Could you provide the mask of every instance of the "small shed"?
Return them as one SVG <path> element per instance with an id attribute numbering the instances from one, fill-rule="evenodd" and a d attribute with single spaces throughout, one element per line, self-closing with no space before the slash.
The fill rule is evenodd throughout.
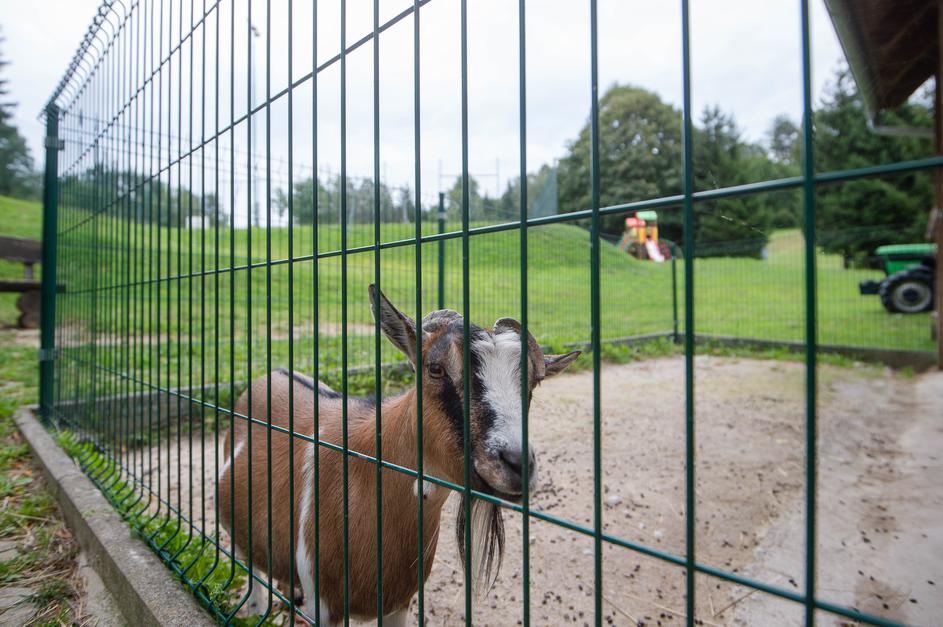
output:
<path id="1" fill-rule="evenodd" d="M 943 155 L 943 59 L 943 0 L 824 0 L 851 70 L 875 128 L 881 129 L 880 116 L 882 110 L 898 107 L 932 76 L 936 78 L 934 129 L 937 155 Z M 929 216 L 926 237 L 937 244 L 934 324 L 936 329 L 938 365 L 943 370 L 943 171 L 938 168 L 935 172 L 935 207 L 928 208 Z M 920 133 L 918 129 L 883 129 L 903 133 Z"/>

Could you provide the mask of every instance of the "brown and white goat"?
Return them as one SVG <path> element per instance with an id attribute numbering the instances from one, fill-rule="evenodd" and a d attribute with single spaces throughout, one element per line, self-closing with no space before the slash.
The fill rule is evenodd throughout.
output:
<path id="1" fill-rule="evenodd" d="M 294 495 L 289 492 L 288 434 L 271 430 L 272 554 L 268 555 L 269 541 L 267 455 L 267 425 L 251 424 L 251 452 L 246 445 L 249 429 L 243 419 L 235 419 L 232 452 L 226 435 L 226 460 L 218 478 L 220 511 L 238 549 L 247 555 L 251 533 L 251 561 L 263 573 L 271 560 L 271 576 L 283 583 L 289 581 L 289 534 L 294 533 L 296 572 L 308 607 L 324 626 L 341 621 L 344 610 L 342 453 L 323 447 L 319 451 L 319 499 L 315 504 L 313 443 L 297 439 L 294 454 Z M 501 318 L 490 331 L 470 324 L 470 436 L 472 488 L 511 501 L 519 500 L 522 489 L 522 456 L 529 455 L 530 486 L 536 484 L 537 464 L 532 448 L 523 444 L 520 362 L 521 328 L 515 319 Z M 428 313 L 422 320 L 422 409 L 424 473 L 463 485 L 463 317 L 450 309 Z M 382 470 L 383 612 L 388 625 L 405 625 L 406 612 L 417 589 L 418 536 L 417 481 L 398 471 Z M 314 436 L 314 402 L 318 403 L 320 441 L 342 445 L 342 397 L 322 383 L 281 369 L 251 383 L 251 408 L 244 393 L 234 410 L 256 420 L 267 421 L 267 385 L 271 379 L 271 424 L 288 429 L 288 400 L 294 378 L 294 432 Z M 356 618 L 376 618 L 377 549 L 375 464 L 351 456 L 348 469 L 349 537 L 349 613 Z M 415 386 L 399 396 L 383 399 L 381 407 L 383 460 L 415 470 L 417 455 L 417 394 Z M 500 563 L 504 530 L 499 507 L 473 498 L 472 515 L 473 567 L 477 578 L 488 578 Z M 370 285 L 371 305 L 379 298 L 380 325 L 385 336 L 416 365 L 416 324 Z M 348 398 L 348 449 L 375 457 L 375 406 L 372 399 Z M 424 501 L 425 576 L 430 572 L 436 548 L 442 507 L 451 491 L 425 483 L 421 489 Z M 529 396 L 542 379 L 562 372 L 580 352 L 545 356 L 532 335 L 528 337 Z M 319 517 L 319 572 L 314 572 L 314 515 Z M 460 507 L 457 534 L 462 548 L 464 508 Z M 289 520 L 288 499 L 293 499 L 296 521 Z M 264 603 L 268 592 L 253 596 L 249 603 Z M 252 513 L 249 517 L 248 485 L 252 486 Z M 319 582 L 320 598 L 315 599 L 315 576 Z M 230 473 L 234 473 L 234 493 L 230 493 Z M 257 582 L 252 589 L 265 592 Z"/>

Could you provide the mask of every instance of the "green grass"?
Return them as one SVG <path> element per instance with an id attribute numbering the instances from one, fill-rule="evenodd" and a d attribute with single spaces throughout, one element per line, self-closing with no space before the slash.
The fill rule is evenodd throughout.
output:
<path id="1" fill-rule="evenodd" d="M 0 196 L 0 234 L 13 237 L 40 239 L 42 234 L 42 209 L 41 204 L 35 201 L 18 199 L 4 196 Z"/>
<path id="2" fill-rule="evenodd" d="M 22 339 L 17 332 L 3 327 L 15 323 L 18 313 L 15 308 L 16 294 L 0 294 L 0 497 L 4 505 L 0 508 L 0 538 L 16 542 L 20 550 L 16 557 L 0 563 L 0 585 L 30 586 L 35 590 L 31 601 L 35 609 L 31 624 L 46 625 L 81 624 L 86 619 L 77 612 L 77 593 L 70 584 L 76 565 L 74 557 L 79 548 L 57 513 L 55 503 L 32 464 L 28 448 L 15 428 L 12 417 L 15 407 L 37 401 L 37 346 Z M 41 235 L 41 209 L 37 203 L 0 197 L 0 235 L 39 239 Z M 23 278 L 23 265 L 0 260 L 0 278 Z"/>
<path id="3" fill-rule="evenodd" d="M 310 259 L 293 263 L 293 290 L 289 299 L 289 265 L 284 263 L 231 272 L 227 268 L 287 259 L 290 233 L 296 257 L 313 254 L 313 227 L 191 231 L 133 223 L 114 218 L 95 218 L 63 208 L 59 279 L 68 289 L 59 301 L 65 380 L 84 386 L 79 358 L 175 388 L 222 380 L 244 381 L 267 370 L 270 346 L 272 367 L 288 364 L 289 336 L 293 337 L 293 365 L 309 372 L 315 369 L 314 329 L 315 275 L 318 283 L 317 307 L 320 327 L 317 361 L 322 374 L 340 368 L 342 271 L 340 256 L 321 259 L 316 267 Z M 797 230 L 774 232 L 766 259 L 708 258 L 695 260 L 696 332 L 773 340 L 803 341 L 804 323 L 803 237 Z M 530 229 L 527 269 L 530 328 L 542 343 L 586 342 L 590 337 L 589 237 L 583 228 L 559 223 Z M 876 297 L 857 294 L 859 280 L 881 276 L 875 271 L 843 268 L 840 257 L 819 253 L 817 261 L 819 343 L 931 351 L 929 315 L 889 315 Z M 602 338 L 609 339 L 672 330 L 672 265 L 638 262 L 606 243 L 601 250 Z M 471 318 L 485 327 L 501 316 L 520 317 L 520 250 L 517 230 L 471 237 L 470 258 Z M 347 255 L 347 309 L 349 366 L 370 366 L 373 362 L 373 324 L 365 288 L 374 280 L 372 251 Z M 416 314 L 416 247 L 412 245 L 382 251 L 381 284 L 391 300 L 411 316 Z M 0 198 L 0 232 L 36 236 L 41 228 L 37 204 Z M 462 311 L 461 240 L 445 242 L 445 305 Z M 438 242 L 422 245 L 422 312 L 437 308 Z M 319 225 L 319 251 L 334 251 L 340 246 L 340 228 L 335 225 Z M 371 245 L 373 225 L 354 224 L 349 227 L 348 246 Z M 412 238 L 413 224 L 383 224 L 383 242 Z M 683 263 L 677 263 L 678 315 L 683 322 Z M 12 296 L 0 301 L 0 322 L 13 323 Z M 391 361 L 398 355 L 384 340 L 382 360 Z M 119 392 L 122 383 L 112 377 L 107 384 Z M 423 224 L 425 234 L 438 230 L 433 224 Z M 288 308 L 294 312 L 293 330 L 289 328 Z M 6 274 L 23 270 L 0 267 Z"/>
<path id="4" fill-rule="evenodd" d="M 10 382 L 3 373 L 0 380 L 11 395 L 7 397 L 0 397 L 0 501 L 0 539 L 15 543 L 18 551 L 13 558 L 0 561 L 0 587 L 12 585 L 33 589 L 32 602 L 34 613 L 30 623 L 40 625 L 80 624 L 85 620 L 78 611 L 76 601 L 79 594 L 70 585 L 76 566 L 74 558 L 78 551 L 78 546 L 60 518 L 53 498 L 45 488 L 41 477 L 32 463 L 28 448 L 15 428 L 12 417 L 13 412 L 21 400 L 29 400 L 29 385 L 21 382 Z M 17 371 L 14 376 L 22 376 L 25 372 Z M 25 364 L 33 361 L 24 359 Z"/>
<path id="5" fill-rule="evenodd" d="M 771 237 L 768 260 L 717 258 L 697 260 L 695 267 L 695 286 L 696 328 L 698 332 L 776 340 L 803 341 L 804 334 L 803 238 L 797 230 L 776 231 Z M 887 313 L 876 296 L 860 296 L 857 284 L 864 279 L 880 278 L 881 273 L 873 270 L 845 269 L 839 256 L 819 254 L 817 258 L 818 334 L 820 343 L 911 350 L 933 350 L 929 314 L 893 315 Z"/>
<path id="6" fill-rule="evenodd" d="M 293 289 L 289 298 L 289 263 L 232 271 L 227 268 L 287 259 L 291 234 L 296 257 L 314 253 L 312 227 L 191 231 L 133 223 L 115 218 L 94 218 L 63 208 L 59 279 L 68 289 L 59 301 L 65 382 L 76 387 L 90 385 L 79 360 L 89 361 L 169 387 L 188 387 L 204 382 L 248 379 L 268 370 L 270 346 L 272 367 L 288 364 L 289 338 L 293 338 L 293 365 L 305 371 L 337 372 L 341 364 L 342 264 L 339 256 L 293 263 Z M 708 258 L 695 260 L 696 332 L 773 340 L 803 341 L 804 323 L 803 238 L 797 230 L 774 232 L 766 259 Z M 590 337 L 589 238 L 584 228 L 559 223 L 530 229 L 527 269 L 530 328 L 542 343 L 586 342 Z M 858 281 L 879 276 L 874 270 L 844 269 L 839 256 L 819 254 L 817 261 L 819 343 L 932 351 L 928 315 L 889 315 L 876 297 L 859 296 Z M 602 338 L 608 339 L 672 330 L 672 265 L 636 261 L 606 243 L 601 250 Z M 471 237 L 470 256 L 471 318 L 485 327 L 501 316 L 520 317 L 520 250 L 517 230 Z M 373 327 L 366 287 L 374 280 L 372 251 L 347 254 L 347 310 L 349 366 L 370 366 L 373 362 Z M 415 316 L 416 247 L 412 245 L 383 250 L 380 281 L 386 294 L 404 311 Z M 36 236 L 40 228 L 40 210 L 35 203 L 0 198 L 0 232 Z M 461 240 L 445 242 L 445 305 L 462 311 Z M 438 242 L 422 245 L 422 313 L 437 308 Z M 341 243 L 337 225 L 319 225 L 319 251 L 334 251 Z M 348 245 L 363 246 L 372 243 L 373 225 L 354 224 L 349 226 Z M 412 224 L 383 224 L 382 239 L 387 242 L 413 237 Z M 13 323 L 12 295 L 0 300 L 0 321 Z M 678 315 L 683 322 L 683 263 L 677 263 Z M 100 372 L 105 392 L 120 392 L 124 382 Z M 1 350 L 14 353 L 0 368 L 16 368 L 22 352 L 12 345 Z M 313 320 L 315 300 L 321 329 L 315 356 Z M 398 357 L 395 350 L 385 341 L 381 344 L 385 363 Z M 0 266 L 7 275 L 22 269 Z M 294 313 L 293 328 L 289 329 L 288 309 Z M 438 228 L 423 224 L 426 234 Z"/>
<path id="7" fill-rule="evenodd" d="M 272 366 L 288 364 L 289 336 L 294 338 L 294 365 L 311 373 L 317 358 L 323 380 L 340 387 L 341 262 L 337 256 L 318 263 L 318 314 L 322 323 L 317 357 L 313 340 L 315 266 L 311 260 L 294 263 L 294 330 L 288 326 L 288 265 L 252 269 L 250 292 L 247 271 L 123 287 L 129 282 L 266 261 L 266 236 L 270 235 L 271 259 L 287 258 L 289 229 L 219 230 L 220 246 L 215 248 L 215 231 L 182 232 L 108 219 L 68 230 L 60 239 L 60 280 L 68 289 L 59 301 L 63 355 L 59 380 L 63 399 L 90 393 L 111 394 L 142 390 L 86 364 L 95 363 L 165 387 L 244 380 L 267 370 L 266 353 L 270 345 Z M 801 340 L 804 326 L 803 239 L 797 231 L 773 233 L 766 260 L 734 258 L 696 259 L 695 266 L 696 331 L 706 333 L 776 340 Z M 10 415 L 17 405 L 37 401 L 36 347 L 16 331 L 0 328 L 0 496 L 15 505 L 0 512 L 0 535 L 31 537 L 32 551 L 0 566 L 0 581 L 18 581 L 61 546 L 52 498 L 19 470 L 29 459 L 26 446 L 16 438 Z M 136 489 L 90 444 L 66 432 L 58 434 L 61 445 L 82 463 L 135 532 L 155 548 L 181 578 L 205 601 L 230 608 L 245 573 L 222 555 L 217 560 L 213 537 L 193 533 L 173 517 L 152 519 L 136 502 Z M 530 326 L 541 342 L 556 351 L 589 339 L 589 242 L 586 230 L 570 225 L 551 225 L 530 229 L 527 267 Z M 844 269 L 838 256 L 818 255 L 819 341 L 825 343 L 931 350 L 928 316 L 888 316 L 876 298 L 858 296 L 857 281 L 878 275 L 872 271 Z M 606 244 L 601 251 L 602 333 L 604 340 L 672 329 L 672 265 L 638 262 Z M 504 315 L 519 317 L 520 261 L 517 231 L 472 237 L 470 254 L 472 319 L 483 326 Z M 373 393 L 373 331 L 365 287 L 373 280 L 373 256 L 370 252 L 348 255 L 348 310 L 350 366 L 369 366 L 347 378 L 351 394 Z M 415 246 L 383 250 L 382 281 L 384 290 L 405 312 L 415 316 Z M 38 238 L 42 225 L 38 204 L 0 197 L 0 234 Z M 681 346 L 664 339 L 633 346 L 603 344 L 600 357 L 610 364 L 684 354 Z M 445 301 L 447 306 L 461 310 L 461 241 L 446 241 Z M 436 309 L 437 243 L 422 246 L 422 312 Z M 783 349 L 758 350 L 705 344 L 699 354 L 793 360 L 802 356 Z M 72 593 L 65 578 L 52 578 L 34 594 L 38 603 Z M 313 253 L 311 226 L 293 228 L 295 255 Z M 320 227 L 319 250 L 334 250 L 340 243 L 339 227 Z M 383 225 L 384 242 L 413 237 L 412 225 Z M 0 326 L 15 322 L 14 295 L 0 295 Z M 372 243 L 371 225 L 351 225 L 349 246 Z M 386 392 L 402 387 L 411 377 L 395 368 L 382 378 Z M 22 266 L 0 262 L 0 277 L 20 278 Z M 677 263 L 679 315 L 683 321 L 683 264 Z M 821 361 L 847 367 L 848 359 L 824 354 Z M 389 362 L 398 356 L 384 339 L 382 359 Z M 588 369 L 592 362 L 586 354 L 571 369 Z M 204 417 L 212 426 L 215 416 L 209 410 Z M 219 405 L 231 404 L 225 390 Z M 63 211 L 65 220 L 83 219 Z"/>

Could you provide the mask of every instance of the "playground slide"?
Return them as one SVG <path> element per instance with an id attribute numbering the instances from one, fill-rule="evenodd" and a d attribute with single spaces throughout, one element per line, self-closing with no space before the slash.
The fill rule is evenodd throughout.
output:
<path id="1" fill-rule="evenodd" d="M 656 242 L 652 240 L 647 240 L 645 244 L 647 253 L 649 258 L 650 259 L 656 262 L 664 262 L 665 259 L 660 250 Z"/>

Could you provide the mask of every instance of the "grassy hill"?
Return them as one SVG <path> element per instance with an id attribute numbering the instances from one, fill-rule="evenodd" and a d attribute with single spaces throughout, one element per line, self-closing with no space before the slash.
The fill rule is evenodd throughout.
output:
<path id="1" fill-rule="evenodd" d="M 373 250 L 338 254 L 342 236 L 338 225 L 320 225 L 317 232 L 319 259 L 315 264 L 312 225 L 266 229 L 181 230 L 118 220 L 67 215 L 68 222 L 60 237 L 60 279 L 69 289 L 60 306 L 73 331 L 82 330 L 78 340 L 91 339 L 92 327 L 104 346 L 100 358 L 120 367 L 127 351 L 135 351 L 139 365 L 180 362 L 173 379 L 209 369 L 218 348 L 221 369 L 243 369 L 251 354 L 253 372 L 263 369 L 270 332 L 274 366 L 287 361 L 289 335 L 294 338 L 294 361 L 300 367 L 310 367 L 314 357 L 313 324 L 316 306 L 320 327 L 319 351 L 322 368 L 337 364 L 342 326 L 342 265 L 346 262 L 348 343 L 352 364 L 372 364 L 372 322 L 365 287 L 375 280 Z M 804 324 L 803 241 L 798 230 L 774 232 L 765 259 L 708 258 L 695 261 L 696 330 L 700 332 L 781 340 L 802 340 Z M 589 237 L 584 228 L 560 224 L 530 228 L 526 263 L 531 328 L 541 341 L 553 343 L 588 341 L 590 310 Z M 846 270 L 837 256 L 818 255 L 819 342 L 930 350 L 927 315 L 895 316 L 886 314 L 877 298 L 857 294 L 858 281 L 879 274 L 868 270 Z M 609 338 L 672 330 L 672 265 L 638 262 L 605 243 L 601 255 L 602 337 Z M 469 251 L 471 318 L 478 324 L 489 325 L 500 316 L 520 317 L 520 234 L 513 230 L 471 237 Z M 414 225 L 382 224 L 381 285 L 391 300 L 411 315 L 416 315 L 416 245 L 388 246 L 414 237 Z M 38 238 L 41 212 L 35 204 L 0 198 L 0 232 Z M 445 241 L 444 292 L 445 306 L 462 311 L 462 254 L 460 238 Z M 422 313 L 437 308 L 438 242 L 422 244 Z M 347 247 L 370 246 L 374 237 L 372 225 L 350 225 Z M 12 295 L 0 300 L 0 315 L 7 325 L 15 319 Z M 678 314 L 683 322 L 683 263 L 677 263 Z M 5 275 L 20 276 L 21 267 L 0 266 Z M 287 264 L 290 235 L 296 263 Z M 425 235 L 437 230 L 435 224 L 423 225 Z"/>

